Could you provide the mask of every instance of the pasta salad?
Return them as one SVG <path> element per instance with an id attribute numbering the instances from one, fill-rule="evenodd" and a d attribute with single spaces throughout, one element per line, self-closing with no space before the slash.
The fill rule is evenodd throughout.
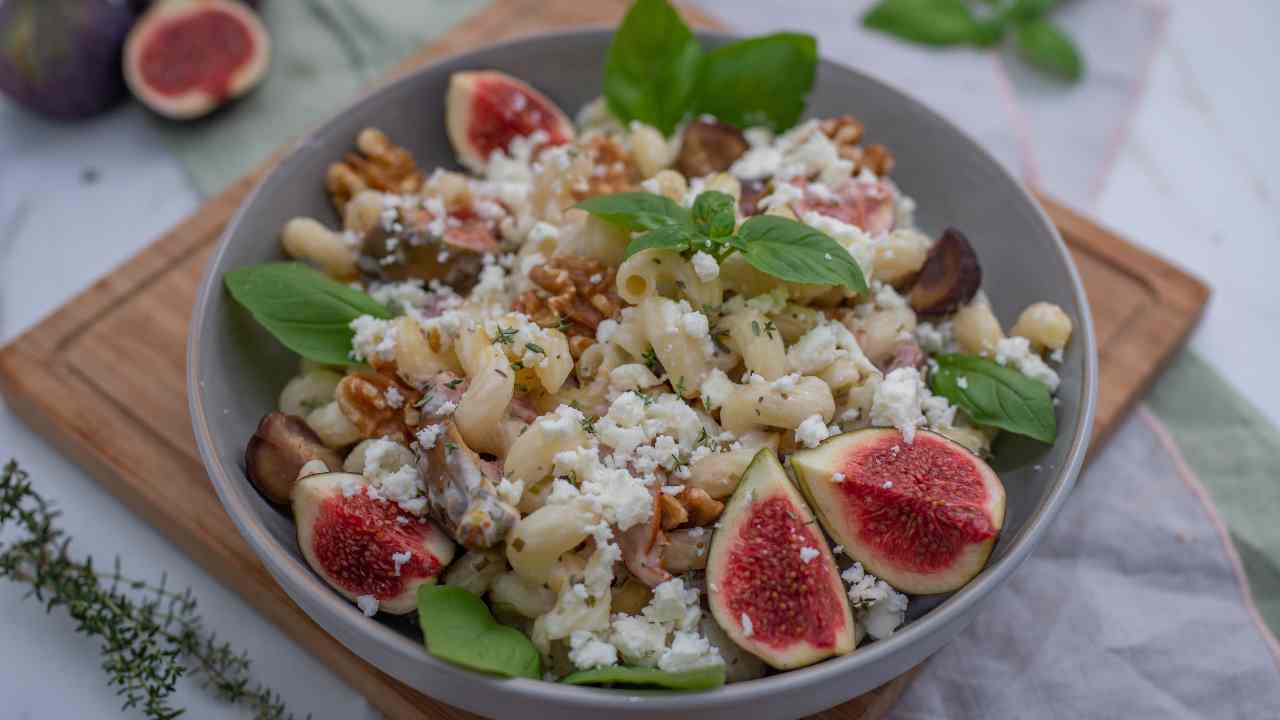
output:
<path id="1" fill-rule="evenodd" d="M 358 134 L 353 153 L 330 167 L 324 182 L 341 224 L 296 217 L 282 228 L 282 249 L 293 261 L 234 270 L 225 280 L 229 291 L 278 339 L 305 359 L 249 442 L 245 472 L 269 501 L 291 506 L 302 552 L 316 573 L 368 615 L 417 613 L 429 653 L 480 671 L 582 684 L 706 688 L 804 666 L 890 636 L 905 620 L 909 596 L 955 591 L 983 569 L 1004 519 L 1004 487 L 984 460 L 1001 429 L 1053 443 L 1055 366 L 1070 338 L 1073 321 L 1055 304 L 1033 303 L 1006 333 L 983 293 L 978 255 L 961 230 L 949 227 L 935 240 L 913 224 L 913 201 L 891 180 L 894 158 L 852 116 L 741 126 L 708 114 L 687 114 L 666 131 L 603 98 L 584 107 L 574 123 L 538 90 L 496 70 L 456 73 L 445 103 L 449 136 L 466 171 L 418 168 L 411 154 L 373 127 Z"/>

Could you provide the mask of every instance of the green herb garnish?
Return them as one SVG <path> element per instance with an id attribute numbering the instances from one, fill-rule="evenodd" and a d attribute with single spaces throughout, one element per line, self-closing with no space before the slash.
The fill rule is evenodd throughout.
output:
<path id="1" fill-rule="evenodd" d="M 802 223 L 777 216 L 759 215 L 747 219 L 735 234 L 732 229 L 737 216 L 732 196 L 713 190 L 697 195 L 693 213 L 664 197 L 644 192 L 633 192 L 596 196 L 579 203 L 578 207 L 611 223 L 640 234 L 631 241 L 625 252 L 627 257 L 650 248 L 666 249 L 688 256 L 697 251 L 705 251 L 720 260 L 736 252 L 758 270 L 790 282 L 843 286 L 855 292 L 866 293 L 867 285 L 861 269 L 846 250 L 830 237 Z"/>
<path id="2" fill-rule="evenodd" d="M 964 410 L 976 423 L 996 427 L 1052 444 L 1055 440 L 1057 427 L 1052 398 L 1047 385 L 983 357 L 957 354 L 946 354 L 933 357 L 937 367 L 928 375 L 931 390 Z"/>
<path id="3" fill-rule="evenodd" d="M 365 293 L 331 279 L 322 273 L 301 264 L 280 262 L 261 264 L 229 271 L 224 277 L 224 284 L 232 297 L 281 343 L 304 358 L 328 365 L 350 365 L 354 332 L 350 326 L 353 320 L 366 315 L 381 319 L 391 319 L 391 311 Z"/>
<path id="4" fill-rule="evenodd" d="M 708 113 L 737 126 L 766 125 L 779 132 L 791 127 L 799 117 L 816 75 L 816 41 L 809 35 L 781 33 L 736 41 L 705 53 L 683 20 L 667 0 L 637 0 L 629 10 L 615 34 L 605 60 L 604 94 L 611 112 L 624 123 L 638 119 L 668 135 L 690 114 Z"/>
<path id="5" fill-rule="evenodd" d="M 862 17 L 863 26 L 912 42 L 939 47 L 963 45 L 990 47 L 999 44 L 1009 32 L 1013 33 L 1019 53 L 1032 67 L 1074 84 L 1084 73 L 1084 63 L 1074 43 L 1066 33 L 1046 17 L 1058 0 L 986 0 L 982 3 L 963 0 L 881 0 Z"/>
<path id="6" fill-rule="evenodd" d="M 443 660 L 472 669 L 504 676 L 541 679 L 541 661 L 539 653 L 530 640 L 518 629 L 499 624 L 479 597 L 460 587 L 441 585 L 424 585 L 418 588 L 417 600 L 419 624 L 423 633 L 427 651 Z"/>

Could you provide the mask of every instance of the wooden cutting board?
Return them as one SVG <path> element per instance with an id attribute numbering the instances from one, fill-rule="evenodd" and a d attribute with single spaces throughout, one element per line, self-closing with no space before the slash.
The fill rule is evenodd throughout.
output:
<path id="1" fill-rule="evenodd" d="M 469 714 L 431 700 L 366 664 L 312 622 L 278 587 L 224 514 L 197 455 L 187 408 L 185 377 L 187 327 L 202 271 L 224 224 L 272 163 L 268 163 L 221 193 L 161 238 L 0 351 L 0 389 L 13 409 L 80 463 L 107 488 L 334 671 L 389 718 L 470 718 Z M 1100 390 L 1094 442 L 1104 439 L 1184 340 L 1208 298 L 1208 288 L 1197 279 L 1045 197 L 1040 199 L 1072 250 L 1091 299 L 1100 353 Z M 575 25 L 615 23 L 628 3 L 624 0 L 499 0 L 396 69 L 400 74 L 433 59 L 514 36 Z M 886 714 L 916 670 L 818 717 L 830 720 L 873 720 Z M 694 24 L 716 28 L 716 21 L 691 9 L 684 13 Z"/>

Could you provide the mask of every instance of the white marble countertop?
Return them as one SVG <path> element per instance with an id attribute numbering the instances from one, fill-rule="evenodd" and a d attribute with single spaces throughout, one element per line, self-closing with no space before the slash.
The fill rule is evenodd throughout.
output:
<path id="1" fill-rule="evenodd" d="M 1183 264 L 1213 285 L 1214 297 L 1192 345 L 1276 423 L 1280 423 L 1280 384 L 1274 382 L 1274 360 L 1280 353 L 1280 303 L 1269 271 L 1280 259 L 1280 200 L 1272 169 L 1280 165 L 1280 76 L 1272 30 L 1280 25 L 1280 4 L 1235 0 L 1205 3 L 1174 2 L 1132 129 L 1090 211 L 1108 225 Z M 104 272 L 123 261 L 199 204 L 199 199 L 138 108 L 131 106 L 85 125 L 61 128 L 32 119 L 0 101 L 0 341 L 12 339 Z M 363 700 L 207 575 L 26 427 L 0 401 L 0 459 L 15 455 L 32 471 L 37 488 L 59 502 L 77 549 L 107 559 L 119 553 L 130 571 L 151 578 L 166 570 L 172 583 L 193 586 L 210 626 L 254 658 L 257 676 L 280 690 L 294 710 L 320 717 L 375 717 Z M 95 646 L 76 635 L 61 612 L 50 618 L 15 585 L 0 585 L 0 687 L 8 717 L 109 717 L 120 704 L 104 683 Z M 193 717 L 239 717 L 188 684 L 179 696 Z"/>

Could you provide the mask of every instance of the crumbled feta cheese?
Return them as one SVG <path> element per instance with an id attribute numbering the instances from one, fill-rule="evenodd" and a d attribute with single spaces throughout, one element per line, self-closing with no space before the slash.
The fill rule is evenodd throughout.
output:
<path id="1" fill-rule="evenodd" d="M 671 623 L 680 629 L 686 630 L 695 627 L 701 616 L 697 589 L 686 588 L 681 578 L 673 578 L 654 587 L 651 601 L 642 611 L 642 615 L 651 622 Z"/>
<path id="2" fill-rule="evenodd" d="M 756 180 L 768 178 L 777 173 L 783 161 L 783 155 L 780 150 L 771 146 L 765 145 L 750 148 L 731 165 L 729 169 L 730 173 L 741 180 Z"/>
<path id="3" fill-rule="evenodd" d="M 749 616 L 744 611 L 740 617 L 740 624 L 741 624 L 744 637 L 750 638 L 754 635 L 754 630 L 752 622 Z"/>
<path id="4" fill-rule="evenodd" d="M 821 554 L 820 551 L 813 547 L 805 546 L 800 549 L 800 557 L 803 562 L 808 563 Z"/>
<path id="5" fill-rule="evenodd" d="M 718 651 L 705 637 L 693 632 L 676 631 L 670 647 L 663 653 L 658 662 L 659 669 L 670 672 L 682 672 L 707 667 L 722 666 L 724 662 Z"/>
<path id="6" fill-rule="evenodd" d="M 625 469 L 609 467 L 602 463 L 597 448 L 579 448 L 557 453 L 554 457 L 554 473 L 559 476 L 576 476 L 579 481 L 579 489 L 584 499 L 590 502 L 597 512 L 620 530 L 625 530 L 634 525 L 648 521 L 653 511 L 652 497 L 646 485 Z"/>
<path id="7" fill-rule="evenodd" d="M 845 549 L 843 545 L 837 545 L 832 548 L 833 554 L 838 554 L 843 553 Z"/>
<path id="8" fill-rule="evenodd" d="M 797 443 L 809 448 L 815 447 L 829 436 L 830 432 L 821 415 L 815 414 L 802 421 L 795 431 L 795 438 Z"/>
<path id="9" fill-rule="evenodd" d="M 692 257 L 691 261 L 694 271 L 698 278 L 704 282 L 711 282 L 719 277 L 720 270 L 719 265 L 713 256 L 703 251 L 698 251 Z"/>
<path id="10" fill-rule="evenodd" d="M 955 351 L 957 347 L 954 337 L 953 324 L 950 320 L 935 324 L 927 322 L 919 322 L 916 327 L 915 338 L 921 349 L 928 354 L 936 354 Z"/>
<path id="11" fill-rule="evenodd" d="M 432 449 L 435 445 L 440 435 L 444 432 L 445 428 L 441 423 L 437 425 L 429 425 L 422 428 L 415 434 L 420 447 L 424 451 Z"/>
<path id="12" fill-rule="evenodd" d="M 644 365 L 639 363 L 627 363 L 614 368 L 609 373 L 609 386 L 612 391 L 620 392 L 644 390 L 661 384 L 662 380 L 658 377 Z"/>
<path id="13" fill-rule="evenodd" d="M 354 333 L 351 354 L 352 359 L 361 362 L 371 359 L 389 359 L 395 351 L 397 329 L 391 321 L 380 319 L 367 315 L 363 315 L 351 321 L 350 326 Z"/>
<path id="14" fill-rule="evenodd" d="M 709 333 L 709 322 L 707 317 L 703 313 L 695 311 L 683 313 L 680 322 L 680 326 L 684 334 L 696 339 L 707 337 Z"/>
<path id="15" fill-rule="evenodd" d="M 958 376 L 956 380 L 957 386 L 962 389 L 966 389 L 969 387 L 968 378 L 965 376 Z"/>
<path id="16" fill-rule="evenodd" d="M 651 622 L 642 617 L 618 614 L 612 617 L 609 640 L 627 664 L 642 667 L 652 667 L 657 665 L 659 659 L 666 648 L 668 628 L 665 624 Z"/>
<path id="17" fill-rule="evenodd" d="M 412 553 L 405 551 L 407 552 L 397 552 L 392 554 L 391 558 L 394 565 L 394 575 L 399 576 L 403 565 L 407 564 L 412 558 Z"/>
<path id="18" fill-rule="evenodd" d="M 377 598 L 372 595 L 365 595 L 357 596 L 356 603 L 365 616 L 372 617 L 376 615 L 379 609 L 379 602 Z"/>
<path id="19" fill-rule="evenodd" d="M 926 424 L 921 405 L 925 391 L 921 378 L 917 369 L 913 367 L 906 367 L 892 370 L 875 389 L 870 415 L 871 423 L 878 426 L 889 426 L 897 428 L 909 444 L 913 441 L 917 426 Z"/>
<path id="20" fill-rule="evenodd" d="M 714 410 L 720 407 L 736 388 L 736 384 L 719 368 L 712 368 L 700 386 L 700 395 L 708 410 Z"/>
<path id="21" fill-rule="evenodd" d="M 904 620 L 908 601 L 906 596 L 896 591 L 885 582 L 866 572 L 860 562 L 855 562 L 840 575 L 850 586 L 848 593 L 857 620 L 867 631 L 870 636 L 876 639 L 888 638 Z"/>
<path id="22" fill-rule="evenodd" d="M 835 483 L 842 483 L 845 479 L 845 474 L 837 472 L 833 474 L 831 480 Z"/>
<path id="23" fill-rule="evenodd" d="M 1001 365 L 1010 365 L 1026 376 L 1039 381 L 1048 386 L 1051 392 L 1056 391 L 1060 381 L 1058 374 L 1044 362 L 1040 356 L 1031 350 L 1029 341 L 1025 338 L 1016 336 L 998 340 L 996 347 L 995 361 Z"/>
<path id="24" fill-rule="evenodd" d="M 583 630 L 577 630 L 572 633 L 570 640 L 569 658 L 575 667 L 584 670 L 609 666 L 617 664 L 617 649 L 612 645 L 603 641 L 591 632 Z"/>
<path id="25" fill-rule="evenodd" d="M 403 395 L 396 386 L 389 386 L 384 395 L 386 401 L 389 406 L 396 409 L 403 407 L 405 400 Z"/>

